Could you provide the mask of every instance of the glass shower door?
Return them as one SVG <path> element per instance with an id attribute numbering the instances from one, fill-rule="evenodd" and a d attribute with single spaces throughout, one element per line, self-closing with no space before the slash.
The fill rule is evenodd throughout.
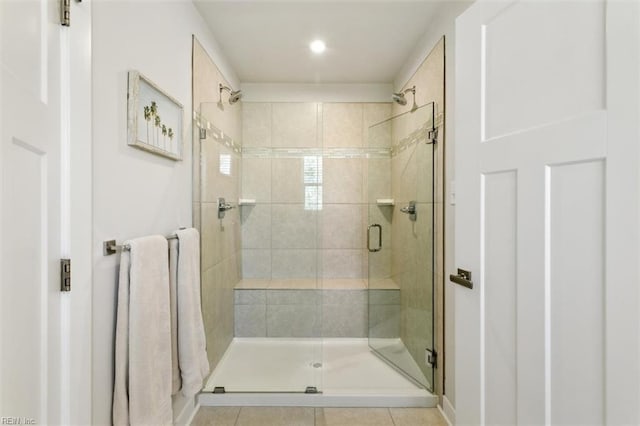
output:
<path id="1" fill-rule="evenodd" d="M 322 391 L 322 293 L 319 287 L 318 272 L 321 259 L 318 253 L 318 223 L 322 207 L 322 157 L 316 148 L 242 145 L 240 121 L 232 115 L 238 106 L 203 103 L 200 110 L 196 145 L 199 158 L 193 165 L 199 167 L 198 220 L 201 232 L 202 306 L 209 358 L 213 370 L 204 391 L 232 393 L 262 393 L 266 392 L 299 393 Z"/>
<path id="2" fill-rule="evenodd" d="M 430 103 L 410 112 L 399 115 L 370 127 L 368 137 L 369 150 L 368 171 L 368 227 L 367 231 L 369 316 L 369 346 L 380 356 L 428 390 L 433 390 L 434 372 L 429 358 L 434 349 L 434 320 L 433 316 L 434 286 L 434 166 L 434 146 L 431 142 L 434 120 L 434 104 Z"/>

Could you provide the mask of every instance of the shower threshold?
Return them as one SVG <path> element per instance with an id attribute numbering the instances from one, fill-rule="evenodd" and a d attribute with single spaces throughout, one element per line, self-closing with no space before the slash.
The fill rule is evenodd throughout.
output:
<path id="1" fill-rule="evenodd" d="M 197 398 L 202 406 L 297 406 L 320 407 L 436 407 L 438 398 L 418 385 L 384 361 L 369 348 L 367 339 L 347 338 L 310 339 L 306 338 L 235 338 L 210 377 L 203 391 Z M 214 389 L 223 387 L 226 393 L 213 393 Z M 311 387 L 317 388 L 317 393 L 304 393 Z"/>

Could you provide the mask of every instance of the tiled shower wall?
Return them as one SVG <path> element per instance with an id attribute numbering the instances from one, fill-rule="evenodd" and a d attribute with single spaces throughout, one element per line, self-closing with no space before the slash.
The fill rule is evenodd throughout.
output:
<path id="1" fill-rule="evenodd" d="M 227 103 L 220 107 L 216 104 L 218 97 L 218 83 L 229 84 L 199 43 L 194 39 L 193 62 L 193 110 L 199 113 L 194 123 L 193 200 L 194 223 L 201 233 L 201 255 L 202 309 L 206 335 L 208 359 L 212 369 L 216 366 L 234 336 L 234 300 L 233 289 L 241 277 L 240 244 L 240 218 L 238 209 L 230 210 L 222 221 L 217 218 L 217 197 L 224 197 L 235 204 L 238 198 L 240 183 L 240 153 L 238 148 L 241 138 L 241 107 L 238 103 L 232 106 Z M 198 126 L 207 127 L 207 138 L 200 140 Z M 223 131 L 226 136 L 221 138 L 219 133 L 213 131 L 214 127 Z"/>
<path id="2" fill-rule="evenodd" d="M 390 117 L 391 105 L 387 103 L 253 103 L 245 102 L 242 106 L 242 136 L 243 144 L 241 198 L 256 199 L 256 205 L 242 207 L 242 278 L 283 279 L 304 278 L 308 279 L 363 278 L 367 276 L 366 236 L 368 191 L 368 176 L 372 175 L 376 181 L 388 182 L 389 164 L 380 164 L 380 178 L 368 172 L 367 155 L 367 131 L 369 126 Z M 388 198 L 390 187 L 379 188 L 379 198 Z"/>

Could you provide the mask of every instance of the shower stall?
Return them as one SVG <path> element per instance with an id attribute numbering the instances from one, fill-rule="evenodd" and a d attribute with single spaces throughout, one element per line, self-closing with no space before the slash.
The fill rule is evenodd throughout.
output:
<path id="1" fill-rule="evenodd" d="M 194 173 L 194 221 L 201 231 L 202 304 L 209 360 L 213 370 L 199 399 L 203 405 L 304 405 L 435 406 L 437 399 L 433 395 L 435 358 L 434 341 L 434 191 L 435 103 L 430 103 L 392 117 L 392 103 L 263 103 L 239 102 L 233 106 L 222 97 L 217 103 L 203 103 L 194 119 Z"/>

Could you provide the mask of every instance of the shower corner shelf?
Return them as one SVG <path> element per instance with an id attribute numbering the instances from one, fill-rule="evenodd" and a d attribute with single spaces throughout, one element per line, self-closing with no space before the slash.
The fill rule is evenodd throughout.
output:
<path id="1" fill-rule="evenodd" d="M 256 204 L 256 200 L 254 199 L 250 199 L 240 198 L 238 201 L 238 205 L 241 206 L 245 206 L 254 205 Z"/>
<path id="2" fill-rule="evenodd" d="M 395 204 L 395 203 L 394 199 L 378 199 L 377 198 L 376 203 L 378 206 L 394 206 Z"/>

